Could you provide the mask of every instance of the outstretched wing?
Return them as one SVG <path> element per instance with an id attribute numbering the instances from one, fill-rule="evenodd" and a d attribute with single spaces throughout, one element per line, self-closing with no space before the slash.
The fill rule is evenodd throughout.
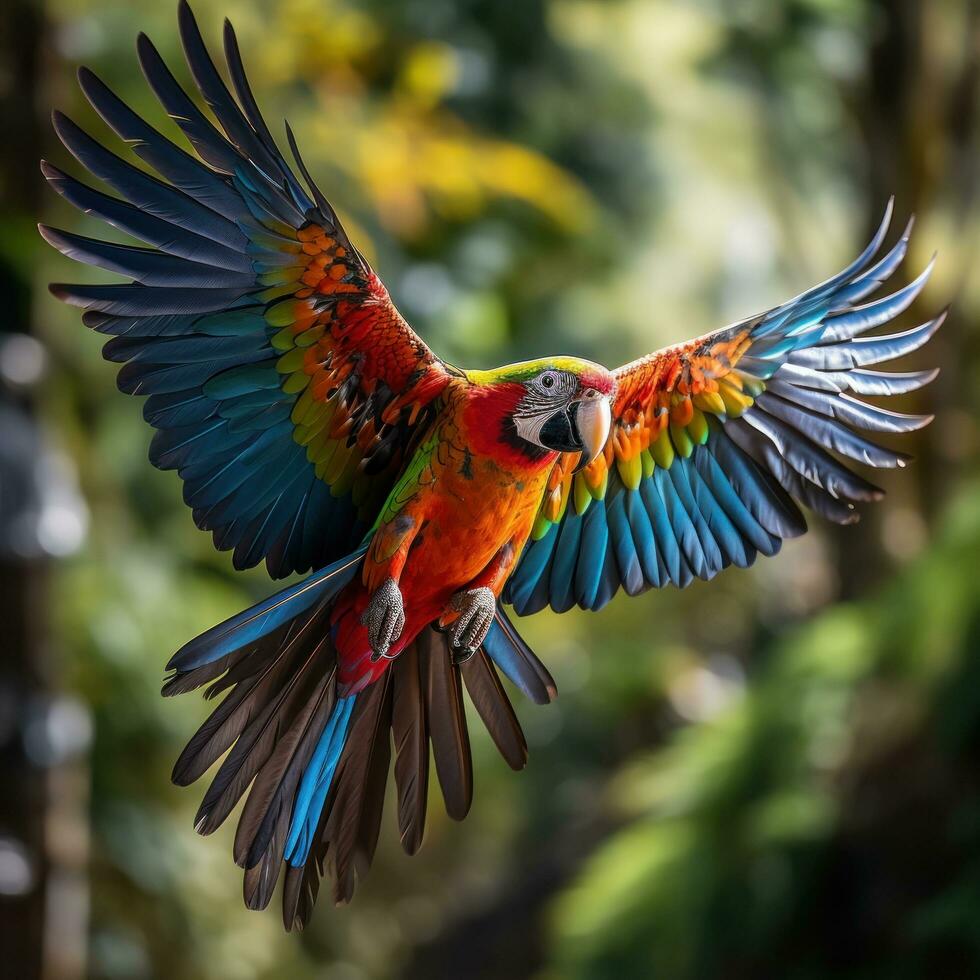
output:
<path id="1" fill-rule="evenodd" d="M 268 131 L 249 88 L 232 28 L 226 21 L 224 43 L 235 100 L 211 60 L 190 9 L 183 1 L 179 11 L 181 37 L 191 73 L 222 134 L 181 88 L 147 37 L 138 38 L 139 61 L 154 93 L 193 146 L 200 160 L 174 145 L 135 113 L 87 69 L 78 73 L 82 90 L 101 117 L 162 179 L 122 161 L 60 113 L 53 118 L 58 135 L 77 160 L 124 199 L 103 194 L 44 162 L 41 168 L 53 187 L 71 203 L 152 247 L 113 244 L 41 226 L 43 237 L 69 257 L 130 277 L 128 285 L 52 285 L 55 296 L 85 309 L 84 323 L 112 337 L 103 350 L 107 359 L 124 363 L 117 380 L 122 391 L 148 396 L 143 415 L 157 430 L 149 453 L 154 466 L 177 470 L 184 481 L 184 497 L 199 527 L 213 532 L 218 549 L 233 549 L 237 569 L 265 561 L 273 577 L 319 567 L 351 551 L 369 528 L 450 374 L 394 308 L 385 288 L 347 236 L 333 210 L 307 174 L 290 131 L 287 136 L 306 187 L 294 176 Z"/>
<path id="2" fill-rule="evenodd" d="M 932 265 L 911 284 L 886 297 L 858 306 L 894 272 L 906 254 L 911 223 L 895 246 L 872 265 L 885 237 L 892 209 L 890 202 L 882 225 L 864 253 L 842 273 L 777 308 L 682 345 L 662 350 L 618 369 L 612 431 L 603 454 L 579 474 L 572 475 L 576 457 L 562 459 L 552 473 L 532 537 L 508 586 L 506 597 L 522 615 L 542 609 L 601 608 L 621 586 L 631 595 L 671 583 L 683 588 L 696 577 L 708 580 L 728 565 L 748 566 L 758 554 L 774 555 L 784 538 L 800 535 L 807 528 L 797 502 L 840 524 L 857 520 L 854 503 L 878 499 L 883 492 L 852 471 L 841 459 L 876 467 L 902 466 L 909 457 L 878 445 L 859 433 L 900 433 L 923 427 L 931 417 L 898 414 L 866 403 L 855 396 L 893 395 L 914 390 L 934 379 L 936 371 L 888 374 L 868 368 L 922 347 L 940 325 L 945 314 L 910 331 L 886 336 L 860 336 L 904 312 L 923 288 Z"/>

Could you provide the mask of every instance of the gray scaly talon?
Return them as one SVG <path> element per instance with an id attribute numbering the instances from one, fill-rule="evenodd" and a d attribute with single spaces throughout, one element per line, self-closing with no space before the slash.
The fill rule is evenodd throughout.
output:
<path id="1" fill-rule="evenodd" d="M 481 647 L 492 624 L 496 605 L 496 598 L 489 588 L 482 587 L 460 592 L 453 597 L 451 607 L 459 612 L 459 617 L 452 625 L 451 642 L 453 649 L 459 651 L 454 658 L 456 663 L 465 662 Z"/>
<path id="2" fill-rule="evenodd" d="M 400 636 L 405 625 L 405 617 L 400 589 L 394 579 L 389 577 L 378 587 L 361 617 L 360 622 L 367 627 L 369 643 L 373 652 L 371 660 L 375 661 L 386 656 L 390 647 Z"/>

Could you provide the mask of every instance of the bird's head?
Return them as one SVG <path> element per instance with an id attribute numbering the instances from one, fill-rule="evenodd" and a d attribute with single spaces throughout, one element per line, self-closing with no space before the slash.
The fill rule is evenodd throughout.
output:
<path id="1" fill-rule="evenodd" d="M 490 415 L 499 414 L 501 440 L 531 460 L 543 459 L 555 453 L 582 453 L 580 467 L 587 465 L 602 451 L 609 434 L 611 419 L 611 401 L 615 391 L 615 379 L 607 369 L 597 364 L 572 357 L 555 357 L 509 365 L 488 372 L 467 372 L 475 387 L 477 411 L 482 403 Z"/>

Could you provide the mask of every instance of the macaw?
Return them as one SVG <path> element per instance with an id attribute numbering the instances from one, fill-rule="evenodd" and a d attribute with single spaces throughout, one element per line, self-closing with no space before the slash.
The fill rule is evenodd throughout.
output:
<path id="1" fill-rule="evenodd" d="M 224 46 L 233 95 L 214 66 L 188 4 L 180 2 L 179 29 L 192 78 L 218 125 L 186 94 L 145 34 L 138 38 L 138 58 L 150 87 L 197 155 L 173 145 L 84 67 L 78 81 L 95 111 L 158 177 L 117 157 L 60 112 L 53 115 L 56 133 L 77 161 L 121 196 L 108 196 L 43 161 L 43 174 L 62 197 L 150 247 L 114 244 L 41 225 L 43 238 L 70 257 L 132 279 L 112 285 L 51 285 L 54 296 L 84 309 L 83 323 L 110 337 L 103 355 L 120 364 L 120 390 L 145 397 L 144 417 L 156 429 L 149 460 L 179 473 L 194 520 L 242 570 L 264 561 L 272 578 L 308 572 L 301 580 L 185 644 L 170 660 L 165 696 L 200 688 L 223 699 L 177 759 L 172 778 L 186 786 L 222 759 L 199 810 L 197 830 L 212 833 L 247 792 L 234 843 L 248 907 L 265 908 L 284 867 L 283 916 L 287 930 L 306 923 L 327 864 L 336 901 L 348 901 L 375 854 L 392 749 L 400 842 L 411 855 L 423 841 L 431 751 L 448 814 L 462 820 L 471 805 L 472 775 L 463 688 L 509 766 L 523 768 L 528 748 L 499 673 L 537 704 L 556 697 L 554 680 L 519 635 L 506 611 L 601 609 L 620 588 L 631 595 L 749 565 L 807 529 L 799 504 L 843 525 L 858 519 L 854 505 L 883 495 L 843 461 L 895 468 L 909 459 L 859 433 L 904 433 L 929 423 L 928 416 L 898 414 L 859 399 L 914 391 L 937 372 L 882 373 L 873 366 L 921 347 L 942 323 L 943 315 L 901 334 L 863 336 L 903 312 L 919 294 L 932 267 L 893 294 L 864 303 L 904 260 L 911 224 L 880 259 L 893 204 L 868 247 L 843 272 L 775 308 L 613 370 L 562 355 L 488 370 L 462 370 L 440 359 L 409 326 L 307 171 L 288 125 L 285 131 L 297 171 L 286 162 L 257 108 L 231 24 L 225 23 Z"/>

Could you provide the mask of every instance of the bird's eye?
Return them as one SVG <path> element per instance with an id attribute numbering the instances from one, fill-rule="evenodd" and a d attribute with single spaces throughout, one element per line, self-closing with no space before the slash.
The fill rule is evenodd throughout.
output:
<path id="1" fill-rule="evenodd" d="M 553 372 L 546 372 L 541 376 L 540 381 L 541 386 L 547 389 L 553 389 L 557 382 L 557 375 Z"/>

